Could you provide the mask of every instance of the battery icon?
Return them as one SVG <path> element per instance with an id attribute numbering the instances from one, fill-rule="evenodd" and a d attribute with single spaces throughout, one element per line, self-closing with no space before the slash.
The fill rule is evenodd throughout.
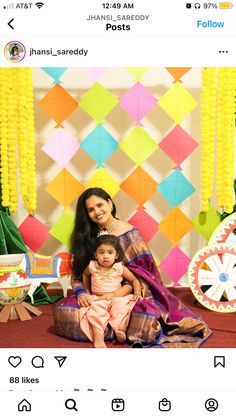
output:
<path id="1" fill-rule="evenodd" d="M 234 5 L 230 2 L 220 2 L 219 4 L 219 8 L 222 9 L 231 9 L 233 6 Z"/>

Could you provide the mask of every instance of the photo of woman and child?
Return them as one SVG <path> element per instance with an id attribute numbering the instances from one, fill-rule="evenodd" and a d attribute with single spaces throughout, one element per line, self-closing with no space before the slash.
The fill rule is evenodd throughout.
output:
<path id="1" fill-rule="evenodd" d="M 109 194 L 101 188 L 96 187 L 85 190 L 80 196 L 77 203 L 74 227 L 72 234 L 70 251 L 73 256 L 72 269 L 72 283 L 74 295 L 60 301 L 54 311 L 56 333 L 61 336 L 79 341 L 92 341 L 95 348 L 106 348 L 105 341 L 116 339 L 120 342 L 127 342 L 133 347 L 151 346 L 164 347 L 198 347 L 210 336 L 211 331 L 202 319 L 183 304 L 162 283 L 158 269 L 152 254 L 136 227 L 116 217 L 116 207 Z"/>

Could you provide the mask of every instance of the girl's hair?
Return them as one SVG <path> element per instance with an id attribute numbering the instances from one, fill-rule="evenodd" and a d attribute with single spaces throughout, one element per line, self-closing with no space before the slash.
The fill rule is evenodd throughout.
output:
<path id="1" fill-rule="evenodd" d="M 118 258 L 117 256 L 116 262 L 119 262 L 123 260 L 124 258 L 124 253 L 119 241 L 119 240 L 116 236 L 110 235 L 102 235 L 97 238 L 94 245 L 94 254 L 100 246 L 104 244 L 105 245 L 109 245 L 113 247 L 116 251 Z"/>
<path id="2" fill-rule="evenodd" d="M 85 268 L 88 266 L 89 262 L 93 257 L 93 252 L 95 240 L 99 231 L 99 229 L 96 223 L 93 223 L 89 217 L 88 212 L 86 206 L 86 202 L 90 197 L 94 195 L 108 202 L 111 201 L 113 208 L 111 212 L 114 218 L 116 215 L 116 209 L 115 205 L 110 196 L 107 192 L 100 188 L 94 187 L 96 188 L 90 188 L 84 191 L 80 196 L 78 200 L 76 208 L 76 212 L 74 224 L 74 228 L 71 235 L 70 242 L 70 251 L 73 255 L 73 263 L 72 267 L 75 280 L 82 280 L 82 274 Z"/>

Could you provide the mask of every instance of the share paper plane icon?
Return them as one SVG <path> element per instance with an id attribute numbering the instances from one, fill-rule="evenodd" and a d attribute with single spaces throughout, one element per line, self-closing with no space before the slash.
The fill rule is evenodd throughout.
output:
<path id="1" fill-rule="evenodd" d="M 59 365 L 59 367 L 63 367 L 62 366 L 64 363 L 67 357 L 68 356 L 54 356 L 54 357 L 57 361 Z"/>

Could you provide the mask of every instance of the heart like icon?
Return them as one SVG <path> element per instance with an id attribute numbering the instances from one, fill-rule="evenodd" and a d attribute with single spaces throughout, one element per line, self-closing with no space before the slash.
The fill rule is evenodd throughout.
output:
<path id="1" fill-rule="evenodd" d="M 9 364 L 13 366 L 15 369 L 22 361 L 21 357 L 17 356 L 12 356 L 8 358 L 8 360 Z"/>

